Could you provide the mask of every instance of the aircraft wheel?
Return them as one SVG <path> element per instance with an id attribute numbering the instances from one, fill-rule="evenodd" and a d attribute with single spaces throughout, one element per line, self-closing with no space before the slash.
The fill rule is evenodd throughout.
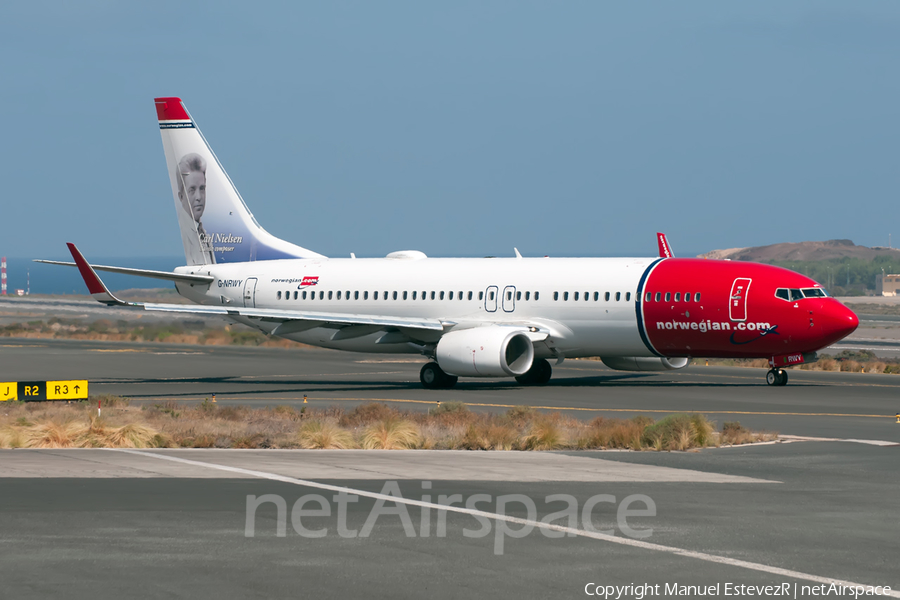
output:
<path id="1" fill-rule="evenodd" d="M 446 389 L 454 387 L 458 381 L 458 377 L 449 375 L 442 370 L 436 362 L 424 364 L 420 372 L 420 381 L 425 389 Z"/>
<path id="2" fill-rule="evenodd" d="M 766 377 L 766 383 L 771 386 L 779 385 L 780 379 L 776 370 L 772 369 L 767 372 Z"/>
<path id="3" fill-rule="evenodd" d="M 425 389 L 438 389 L 443 378 L 444 373 L 436 363 L 426 363 L 420 371 L 420 381 Z"/>
<path id="4" fill-rule="evenodd" d="M 779 369 L 777 375 L 778 380 L 776 385 L 781 386 L 785 386 L 788 381 L 788 375 L 787 371 Z"/>
<path id="5" fill-rule="evenodd" d="M 549 362 L 545 359 L 539 359 L 534 361 L 531 367 L 527 372 L 515 378 L 521 385 L 543 385 L 549 382 L 552 376 L 552 368 Z"/>

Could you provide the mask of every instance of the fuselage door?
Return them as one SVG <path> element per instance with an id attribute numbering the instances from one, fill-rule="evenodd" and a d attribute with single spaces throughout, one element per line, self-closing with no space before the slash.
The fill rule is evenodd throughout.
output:
<path id="1" fill-rule="evenodd" d="M 513 286 L 506 286 L 503 292 L 502 305 L 504 312 L 513 312 L 515 309 L 515 300 L 516 288 Z"/>
<path id="2" fill-rule="evenodd" d="M 729 303 L 729 316 L 732 321 L 745 321 L 747 318 L 747 297 L 751 281 L 749 278 L 736 278 L 732 285 Z"/>
<path id="3" fill-rule="evenodd" d="M 488 312 L 496 312 L 498 305 L 498 286 L 490 286 L 486 289 L 485 296 L 485 310 Z"/>
<path id="4" fill-rule="evenodd" d="M 257 278 L 248 278 L 245 283 L 243 294 L 243 303 L 244 307 L 255 308 L 255 297 L 257 281 Z"/>

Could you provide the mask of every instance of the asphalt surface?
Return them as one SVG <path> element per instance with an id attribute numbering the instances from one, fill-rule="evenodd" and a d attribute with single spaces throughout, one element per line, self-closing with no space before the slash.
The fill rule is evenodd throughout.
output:
<path id="1" fill-rule="evenodd" d="M 702 411 L 716 421 L 737 420 L 754 428 L 828 439 L 676 453 L 643 452 L 515 453 L 508 459 L 486 453 L 328 453 L 313 451 L 143 451 L 139 455 L 108 450 L 0 451 L 0 557 L 3 597 L 120 598 L 124 596 L 245 598 L 249 597 L 498 598 L 586 597 L 585 585 L 673 584 L 708 585 L 740 584 L 798 586 L 798 592 L 831 579 L 899 588 L 900 524 L 896 518 L 900 429 L 893 416 L 900 407 L 900 376 L 795 371 L 784 389 L 765 386 L 764 370 L 696 367 L 673 373 L 616 373 L 593 361 L 565 361 L 545 388 L 526 388 L 504 381 L 462 381 L 455 390 L 425 391 L 418 384 L 419 361 L 405 357 L 345 354 L 328 351 L 6 339 L 0 345 L 2 380 L 88 378 L 92 393 L 126 394 L 138 402 L 199 401 L 215 392 L 219 404 L 285 404 L 346 405 L 381 399 L 409 409 L 426 409 L 438 401 L 465 401 L 475 410 L 502 411 L 519 404 L 547 407 L 582 417 Z M 304 494 L 319 494 L 329 503 L 330 516 L 300 516 L 307 529 L 328 528 L 324 538 L 298 534 L 290 517 L 283 537 L 278 536 L 275 504 L 265 504 L 255 512 L 253 536 L 247 536 L 247 497 L 269 494 L 285 499 L 287 513 Z M 381 493 L 392 480 L 404 498 L 427 503 L 410 506 L 412 537 L 397 514 L 379 516 L 367 537 L 340 536 L 334 486 L 349 488 L 358 500 L 347 505 L 346 527 L 362 531 Z M 573 497 L 579 516 L 553 521 L 580 530 L 574 537 L 550 538 L 538 528 L 520 538 L 505 536 L 498 554 L 497 514 L 537 521 L 565 506 L 546 501 L 554 493 Z M 489 514 L 490 535 L 467 537 L 484 526 L 469 513 L 448 513 L 445 536 L 437 536 L 437 510 L 430 510 L 427 528 L 420 515 L 443 495 L 456 495 L 461 506 L 478 494 L 487 495 L 474 507 Z M 652 499 L 656 514 L 628 518 L 628 532 L 616 516 L 627 497 L 637 494 Z M 590 537 L 581 510 L 599 494 L 607 494 L 588 517 L 588 526 L 612 530 L 612 536 Z M 535 502 L 535 515 L 514 501 L 501 512 L 498 497 L 518 493 Z"/>
<path id="2" fill-rule="evenodd" d="M 463 401 L 476 410 L 504 411 L 515 404 L 547 407 L 580 417 L 649 415 L 654 417 L 675 412 L 703 412 L 719 423 L 736 420 L 755 429 L 792 435 L 900 441 L 900 429 L 894 416 L 900 409 L 900 376 L 792 371 L 787 387 L 769 387 L 764 382 L 765 369 L 692 367 L 676 372 L 636 373 L 610 371 L 598 361 L 567 361 L 555 367 L 552 381 L 545 387 L 521 387 L 512 379 L 488 380 L 464 379 L 452 390 L 423 390 L 417 377 L 424 360 L 416 356 L 352 354 L 326 350 L 84 342 L 65 340 L 2 339 L 0 343 L 1 381 L 89 379 L 92 394 L 118 394 L 149 404 L 170 400 L 194 402 L 216 395 L 217 403 L 262 406 L 302 404 L 304 394 L 311 406 L 351 406 L 368 401 L 388 401 L 405 408 L 424 410 L 438 401 Z"/>

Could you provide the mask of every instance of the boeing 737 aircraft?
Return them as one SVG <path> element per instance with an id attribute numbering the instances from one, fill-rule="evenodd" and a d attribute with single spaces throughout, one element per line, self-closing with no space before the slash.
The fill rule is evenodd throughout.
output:
<path id="1" fill-rule="evenodd" d="M 517 251 L 514 258 L 428 258 L 419 251 L 398 251 L 378 259 L 331 259 L 271 235 L 256 221 L 179 98 L 156 98 L 155 103 L 187 264 L 171 273 L 89 264 L 73 244 L 68 244 L 75 263 L 41 261 L 78 267 L 93 297 L 104 304 L 147 310 L 223 316 L 270 334 L 317 346 L 351 351 L 422 354 L 432 360 L 421 368 L 420 380 L 425 388 L 450 388 L 462 377 L 514 377 L 523 385 L 541 385 L 551 380 L 551 360 L 599 356 L 609 368 L 627 371 L 660 371 L 684 368 L 692 357 L 767 358 L 772 369 L 766 375 L 768 385 L 786 385 L 786 367 L 816 360 L 816 352 L 855 331 L 858 317 L 809 278 L 786 269 L 763 264 L 672 257 L 666 237 L 658 233 L 658 258 L 523 258 Z M 130 303 L 114 297 L 96 274 L 98 270 L 172 280 L 178 293 L 197 305 Z"/>

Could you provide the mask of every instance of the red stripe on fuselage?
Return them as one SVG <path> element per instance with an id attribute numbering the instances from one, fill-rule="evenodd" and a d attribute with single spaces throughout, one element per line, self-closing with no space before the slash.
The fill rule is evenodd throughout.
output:
<path id="1" fill-rule="evenodd" d="M 850 334 L 858 324 L 856 316 L 841 303 L 831 298 L 807 298 L 790 302 L 775 297 L 776 288 L 806 288 L 819 287 L 814 281 L 798 273 L 775 266 L 745 262 L 670 258 L 659 263 L 647 278 L 642 297 L 643 322 L 648 339 L 656 351 L 666 356 L 687 356 L 741 358 L 761 357 L 819 350 Z M 735 284 L 738 279 L 751 281 L 753 285 Z"/>

